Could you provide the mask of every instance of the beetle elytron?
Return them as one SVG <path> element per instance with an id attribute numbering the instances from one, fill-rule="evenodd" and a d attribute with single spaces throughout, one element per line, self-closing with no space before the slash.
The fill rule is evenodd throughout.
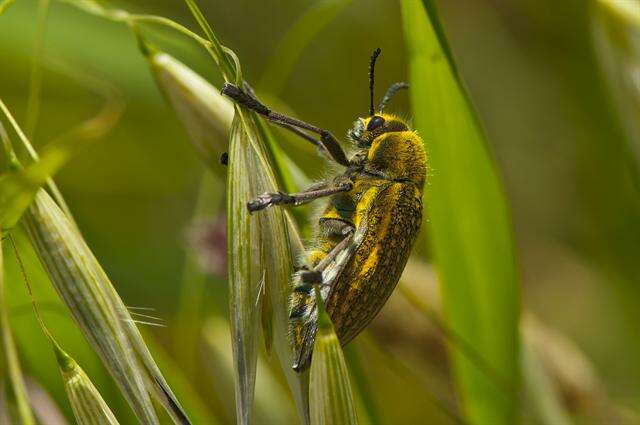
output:
<path id="1" fill-rule="evenodd" d="M 293 367 L 297 372 L 306 369 L 310 363 L 317 326 L 317 313 L 313 287 L 317 285 L 342 346 L 360 333 L 377 314 L 393 291 L 405 266 L 421 223 L 422 211 L 422 195 L 426 174 L 426 156 L 422 140 L 402 118 L 382 112 L 396 91 L 409 87 L 406 83 L 395 83 L 387 91 L 376 111 L 374 107 L 374 67 L 381 49 L 376 49 L 371 58 L 369 69 L 370 108 L 368 117 L 357 119 L 347 136 L 354 145 L 354 153 L 348 158 L 333 134 L 313 125 L 272 111 L 252 95 L 231 84 L 225 84 L 222 91 L 237 103 L 258 113 L 274 124 L 284 127 L 316 145 L 325 156 L 346 169 L 333 178 L 316 183 L 299 194 L 265 193 L 247 204 L 249 211 L 254 212 L 276 205 L 299 205 L 321 198 L 327 198 L 325 209 L 316 226 L 315 235 L 307 248 L 308 264 L 293 275 L 293 290 L 290 301 L 290 336 L 294 351 Z"/>

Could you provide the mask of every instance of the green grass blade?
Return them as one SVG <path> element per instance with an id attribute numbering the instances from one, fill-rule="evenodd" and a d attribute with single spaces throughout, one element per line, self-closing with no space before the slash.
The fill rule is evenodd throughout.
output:
<path id="1" fill-rule="evenodd" d="M 277 191 L 277 183 L 253 116 L 238 110 L 232 132 L 229 153 L 229 170 L 227 200 L 229 263 L 229 273 L 231 296 L 231 322 L 236 362 L 238 417 L 242 424 L 250 419 L 259 332 L 263 317 L 261 311 L 268 305 L 263 296 L 270 295 L 273 314 L 271 318 L 275 348 L 302 418 L 306 418 L 306 405 L 304 386 L 299 375 L 295 374 L 291 368 L 292 355 L 287 336 L 287 307 L 290 290 L 291 257 L 287 229 L 282 209 L 273 208 L 250 215 L 245 204 L 260 193 Z"/>
<path id="2" fill-rule="evenodd" d="M 33 425 L 35 422 L 28 399 L 16 348 L 8 320 L 8 309 L 5 297 L 5 280 L 3 251 L 0 243 L 0 349 L 2 366 L 0 364 L 0 371 L 6 370 L 8 374 L 8 378 L 11 384 L 12 395 L 17 407 L 17 414 L 20 424 L 25 425 Z M 0 236 L 3 236 L 1 230 Z M 1 385 L 3 380 L 0 380 Z"/>
<path id="3" fill-rule="evenodd" d="M 229 225 L 229 237 L 238 238 L 235 250 L 248 250 L 249 246 L 242 242 L 242 237 L 248 237 L 261 247 L 260 257 L 249 258 L 255 253 L 239 259 L 230 239 L 230 257 L 242 261 L 251 261 L 255 270 L 265 270 L 265 294 L 269 296 L 270 303 L 256 292 L 256 279 L 251 282 L 234 267 L 235 275 L 230 275 L 231 289 L 232 321 L 239 327 L 243 326 L 245 314 L 249 323 L 253 323 L 257 302 L 266 309 L 260 309 L 267 347 L 271 338 L 268 333 L 273 332 L 274 345 L 298 407 L 301 416 L 306 418 L 306 390 L 299 376 L 291 370 L 291 356 L 287 336 L 287 310 L 290 285 L 291 256 L 287 239 L 287 228 L 281 211 L 274 209 L 256 215 L 261 231 L 248 236 L 242 232 L 251 232 L 248 225 L 239 225 L 246 222 L 246 203 L 259 193 L 277 190 L 279 181 L 288 191 L 296 186 L 293 176 L 286 165 L 292 163 L 279 148 L 265 124 L 254 118 L 252 113 L 244 112 L 245 118 L 233 131 L 229 148 L 229 172 L 239 175 L 229 178 L 228 201 L 233 193 L 236 215 L 228 209 Z M 202 128 L 215 127 L 223 132 L 227 121 L 226 103 L 220 105 L 219 94 L 206 81 L 183 65 L 159 52 L 146 48 L 147 57 L 151 60 L 157 79 L 165 92 L 174 94 L 168 96 L 176 109 L 184 111 L 181 118 L 194 138 L 203 134 Z M 242 376 L 238 375 L 238 389 L 244 415 L 248 414 L 255 372 L 254 349 L 256 327 L 250 326 L 245 333 L 234 327 L 243 337 L 242 345 L 248 344 L 249 349 L 236 347 L 235 353 L 242 353 L 243 360 L 237 357 L 236 362 L 242 363 Z M 208 166 L 219 173 L 220 165 L 212 160 L 212 153 L 221 151 L 224 147 L 210 141 L 217 136 L 210 134 L 206 135 L 207 151 L 203 156 Z M 278 173 L 270 166 L 271 160 L 276 161 Z M 246 170 L 257 170 L 254 175 L 247 175 Z M 247 305 L 243 314 L 241 298 Z M 274 309 L 272 314 L 265 314 L 269 307 Z M 239 140 L 245 147 L 239 148 Z"/>
<path id="4" fill-rule="evenodd" d="M 211 43 L 211 47 L 210 51 L 218 64 L 221 72 L 226 81 L 236 81 L 236 83 L 241 82 L 240 74 L 240 70 L 233 67 L 229 59 L 228 53 L 221 44 L 212 29 L 210 25 L 199 8 L 195 0 L 185 0 L 185 1 L 196 20 L 205 33 L 206 36 Z"/>
<path id="5" fill-rule="evenodd" d="M 93 383 L 76 361 L 63 351 L 56 342 L 52 340 L 54 350 L 57 362 L 63 378 L 65 389 L 77 423 L 83 425 L 115 425 L 119 424 L 113 413 Z"/>
<path id="6" fill-rule="evenodd" d="M 236 381 L 236 411 L 238 423 L 248 424 L 251 419 L 261 324 L 261 306 L 260 299 L 265 277 L 262 267 L 261 224 L 258 216 L 251 217 L 245 203 L 259 194 L 257 178 L 261 174 L 259 161 L 253 147 L 256 143 L 249 140 L 256 137 L 253 126 L 248 128 L 238 113 L 232 126 L 229 150 L 229 172 L 227 192 L 227 230 L 228 244 L 231 328 L 235 365 Z"/>
<path id="7" fill-rule="evenodd" d="M 222 169 L 218 161 L 222 152 L 226 151 L 228 138 L 234 111 L 232 103 L 226 98 L 221 95 L 219 90 L 189 68 L 168 54 L 147 47 L 144 51 L 151 67 L 155 79 L 159 87 L 185 127 L 193 144 L 208 166 L 215 172 L 219 174 Z"/>
<path id="8" fill-rule="evenodd" d="M 263 321 L 262 311 L 266 305 L 265 294 L 269 294 L 280 312 L 282 301 L 270 293 L 274 290 L 280 295 L 283 283 L 288 285 L 290 269 L 290 256 L 286 229 L 281 211 L 273 209 L 250 216 L 246 206 L 247 202 L 261 193 L 275 190 L 273 175 L 265 164 L 266 156 L 258 137 L 254 121 L 238 113 L 232 132 L 229 152 L 228 205 L 229 273 L 230 278 L 232 330 L 234 345 L 236 369 L 237 418 L 242 423 L 248 423 L 251 416 L 251 407 L 255 382 L 255 371 L 258 351 L 259 331 Z M 276 329 L 278 339 L 276 346 L 280 354 L 282 345 L 288 350 L 288 344 L 282 337 L 283 329 Z"/>
<path id="9" fill-rule="evenodd" d="M 30 239 L 54 286 L 88 340 L 116 381 L 141 422 L 145 424 L 156 424 L 158 421 L 145 385 L 144 376 L 124 329 L 123 312 L 113 304 L 106 285 L 111 285 L 103 273 L 98 273 L 97 268 L 90 265 L 97 262 L 82 239 L 63 213 L 47 193 L 41 190 L 22 220 Z"/>
<path id="10" fill-rule="evenodd" d="M 352 0 L 322 0 L 313 3 L 309 8 L 292 26 L 278 44 L 274 54 L 270 56 L 258 85 L 259 90 L 275 95 L 282 91 L 293 68 L 304 49 L 316 35 L 332 21 L 346 6 L 350 4 Z"/>
<path id="11" fill-rule="evenodd" d="M 345 425 L 358 423 L 349 375 L 341 346 L 329 317 L 324 308 L 324 304 L 316 287 L 316 304 L 318 308 L 318 327 L 313 354 L 310 373 L 310 413 L 312 425 L 339 424 Z"/>
<path id="12" fill-rule="evenodd" d="M 165 380 L 147 348 L 133 319 L 109 279 L 80 234 L 46 192 L 41 191 L 22 219 L 33 245 L 53 284 L 88 340 L 99 355 L 132 406 L 140 421 L 144 423 L 157 423 L 157 419 L 149 398 L 149 392 L 155 396 L 176 423 L 188 424 L 189 420 Z"/>
<path id="13" fill-rule="evenodd" d="M 437 18 L 431 5 L 428 14 L 421 0 L 402 0 L 402 12 L 409 59 L 411 98 L 417 130 L 424 140 L 428 150 L 432 172 L 425 196 L 429 218 L 429 233 L 442 284 L 445 314 L 451 328 L 465 339 L 499 375 L 499 379 L 492 379 L 459 351 L 451 350 L 455 375 L 466 417 L 473 423 L 511 424 L 516 417 L 519 381 L 518 327 L 519 299 L 515 268 L 513 240 L 507 203 L 497 174 L 487 149 L 486 141 L 447 53 L 445 42 L 433 28 Z"/>

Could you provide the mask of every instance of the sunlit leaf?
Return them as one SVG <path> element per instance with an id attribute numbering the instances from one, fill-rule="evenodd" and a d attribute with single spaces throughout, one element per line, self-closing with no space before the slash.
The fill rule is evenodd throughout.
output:
<path id="1" fill-rule="evenodd" d="M 185 2 L 189 8 L 192 14 L 204 32 L 211 45 L 209 49 L 214 59 L 215 59 L 222 74 L 227 81 L 234 81 L 241 84 L 242 80 L 239 69 L 233 67 L 229 58 L 229 50 L 226 51 L 216 36 L 211 26 L 200 9 L 196 0 L 185 0 Z"/>
<path id="2" fill-rule="evenodd" d="M 195 72 L 168 54 L 152 50 L 147 50 L 147 57 L 154 75 L 159 86 L 187 130 L 192 141 L 200 154 L 208 165 L 213 168 L 220 169 L 219 159 L 221 154 L 226 151 L 229 132 L 233 116 L 233 105 L 229 100 L 221 95 L 220 91 Z"/>
<path id="3" fill-rule="evenodd" d="M 312 425 L 346 424 L 357 424 L 355 407 L 349 375 L 341 346 L 329 317 L 325 310 L 324 305 L 319 295 L 319 291 L 316 291 L 316 305 L 318 305 L 318 325 L 310 371 L 310 416 Z"/>
<path id="4" fill-rule="evenodd" d="M 186 416 L 168 387 L 146 347 L 132 318 L 103 270 L 82 237 L 46 192 L 40 191 L 32 205 L 22 218 L 32 243 L 52 282 L 83 332 L 129 401 L 141 422 L 146 423 L 157 423 L 157 418 L 149 398 L 149 392 L 153 393 L 172 416 L 177 423 L 188 423 Z"/>
<path id="5" fill-rule="evenodd" d="M 54 342 L 53 347 L 58 365 L 62 375 L 66 392 L 76 420 L 80 425 L 116 425 L 119 423 L 111 410 L 93 383 L 79 365 Z"/>
<path id="6" fill-rule="evenodd" d="M 264 272 L 261 267 L 261 243 L 260 222 L 257 216 L 251 217 L 246 205 L 247 201 L 258 195 L 257 185 L 258 171 L 258 161 L 249 138 L 255 137 L 255 133 L 249 135 L 249 130 L 237 115 L 232 126 L 229 150 L 229 172 L 227 192 L 227 218 L 228 256 L 232 345 L 234 353 L 236 378 L 236 412 L 239 423 L 248 424 L 251 416 L 261 324 L 260 302 L 261 288 L 264 284 Z"/>
<path id="7" fill-rule="evenodd" d="M 445 313 L 449 326 L 475 349 L 495 372 L 492 377 L 481 370 L 460 351 L 451 350 L 455 375 L 466 417 L 474 423 L 511 424 L 516 418 L 519 382 L 518 325 L 519 298 L 515 269 L 513 239 L 507 202 L 497 173 L 488 151 L 486 141 L 458 77 L 432 3 L 419 0 L 402 0 L 402 11 L 409 61 L 412 104 L 416 129 L 424 140 L 428 151 L 432 171 L 425 195 L 425 204 L 428 210 L 428 230 L 442 286 Z"/>
<path id="8" fill-rule="evenodd" d="M 23 217 L 23 222 L 35 250 L 48 273 L 52 283 L 72 314 L 79 326 L 118 384 L 142 423 L 155 424 L 158 420 L 146 389 L 142 371 L 124 330 L 123 312 L 118 310 L 113 304 L 106 286 L 111 284 L 102 273 L 97 273 L 98 266 L 93 268 L 89 263 L 97 263 L 84 242 L 59 208 L 45 191 L 39 191 L 35 200 Z"/>

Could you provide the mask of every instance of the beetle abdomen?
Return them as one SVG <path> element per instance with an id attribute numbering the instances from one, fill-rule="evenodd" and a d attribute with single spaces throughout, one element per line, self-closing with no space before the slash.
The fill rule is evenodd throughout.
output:
<path id="1" fill-rule="evenodd" d="M 421 191 L 412 183 L 394 183 L 377 195 L 366 217 L 366 232 L 362 241 L 352 258 L 332 287 L 327 303 L 327 310 L 331 318 L 340 341 L 344 345 L 360 333 L 377 314 L 393 291 L 407 262 L 421 223 L 422 213 Z"/>

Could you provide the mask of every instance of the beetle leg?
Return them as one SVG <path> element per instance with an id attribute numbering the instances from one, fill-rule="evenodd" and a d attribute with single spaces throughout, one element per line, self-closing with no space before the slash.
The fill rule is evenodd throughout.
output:
<path id="1" fill-rule="evenodd" d="M 324 154 L 328 154 L 321 143 L 317 139 L 296 127 L 290 124 L 282 122 L 271 121 L 275 124 L 292 132 L 302 138 L 308 141 L 323 150 Z M 251 86 L 248 83 L 244 82 L 243 87 L 244 92 L 256 103 L 261 104 L 260 100 L 257 97 Z"/>
<path id="2" fill-rule="evenodd" d="M 343 231 L 344 237 L 313 269 L 296 272 L 297 280 L 292 297 L 289 319 L 292 335 L 297 336 L 294 340 L 295 350 L 294 362 L 292 368 L 299 372 L 307 367 L 311 358 L 317 325 L 317 308 L 313 290 L 314 285 L 319 285 L 322 302 L 326 301 L 332 285 L 337 279 L 341 271 L 350 258 L 349 247 L 354 238 L 355 230 L 354 226 L 350 226 Z"/>
<path id="3" fill-rule="evenodd" d="M 353 187 L 353 182 L 350 180 L 345 180 L 332 185 L 320 188 L 315 188 L 301 192 L 292 194 L 288 194 L 280 192 L 274 193 L 265 193 L 260 195 L 252 201 L 248 202 L 247 207 L 250 212 L 258 211 L 269 207 L 273 205 L 292 205 L 297 206 L 314 200 L 323 197 L 330 196 L 337 193 L 350 191 Z"/>
<path id="4" fill-rule="evenodd" d="M 263 104 L 253 94 L 248 94 L 236 86 L 225 82 L 221 92 L 229 97 L 239 104 L 263 116 L 268 120 L 289 130 L 315 144 L 325 153 L 336 162 L 344 166 L 349 166 L 350 163 L 336 138 L 328 131 L 305 122 L 276 112 L 271 110 Z M 300 130 L 305 130 L 319 135 L 321 140 L 317 140 Z"/>

